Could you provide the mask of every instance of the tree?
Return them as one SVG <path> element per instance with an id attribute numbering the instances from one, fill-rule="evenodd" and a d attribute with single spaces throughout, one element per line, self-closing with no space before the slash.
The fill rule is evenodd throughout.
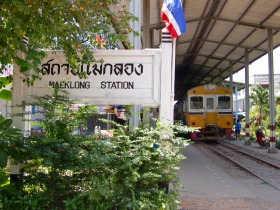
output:
<path id="1" fill-rule="evenodd" d="M 45 54 L 42 50 L 49 49 L 58 50 L 63 50 L 69 64 L 74 69 L 78 63 L 88 63 L 94 61 L 91 50 L 101 48 L 115 48 L 117 41 L 121 41 L 126 49 L 131 47 L 127 41 L 127 34 L 133 32 L 129 26 L 129 21 L 137 21 L 128 11 L 126 7 L 121 5 L 122 0 L 106 0 L 102 1 L 96 0 L 2 0 L 0 4 L 0 75 L 8 64 L 18 64 L 21 73 L 25 73 L 32 68 L 37 72 L 24 80 L 31 82 L 40 76 L 38 66 Z M 24 58 L 19 55 L 19 51 L 25 54 Z"/>
<path id="2" fill-rule="evenodd" d="M 0 72 L 0 99 L 11 100 L 12 96 L 11 89 L 10 90 L 9 84 L 11 84 L 13 80 L 12 75 L 12 66 L 10 65 L 6 66 L 5 66 L 2 72 L 2 75 Z"/>
<path id="3" fill-rule="evenodd" d="M 256 85 L 252 87 L 252 92 L 250 95 L 251 102 L 251 106 L 255 106 L 258 111 L 258 115 L 256 121 L 257 119 L 257 124 L 258 126 L 262 126 L 262 119 L 264 119 L 268 112 L 269 108 L 269 95 L 268 90 L 263 88 L 259 85 Z"/>
<path id="4" fill-rule="evenodd" d="M 280 103 L 280 96 L 275 96 L 275 105 L 279 105 Z"/>

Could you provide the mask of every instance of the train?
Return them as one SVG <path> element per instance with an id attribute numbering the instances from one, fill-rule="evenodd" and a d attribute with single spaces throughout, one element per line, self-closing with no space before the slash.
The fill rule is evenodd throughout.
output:
<path id="1" fill-rule="evenodd" d="M 216 140 L 230 139 L 233 131 L 233 126 L 234 122 L 233 115 L 233 91 L 224 86 L 220 85 L 209 84 L 195 87 L 188 90 L 182 107 L 182 113 L 183 121 L 188 127 L 192 128 L 196 128 L 195 131 L 191 131 L 189 134 L 191 139 L 195 141 L 204 140 Z"/>

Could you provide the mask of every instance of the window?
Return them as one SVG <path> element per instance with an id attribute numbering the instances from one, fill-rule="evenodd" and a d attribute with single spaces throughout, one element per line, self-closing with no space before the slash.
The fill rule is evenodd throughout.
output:
<path id="1" fill-rule="evenodd" d="M 206 102 L 207 100 L 207 109 L 214 109 L 214 99 L 212 98 L 207 98 Z"/>
<path id="2" fill-rule="evenodd" d="M 190 108 L 193 109 L 202 109 L 203 107 L 203 98 L 200 96 L 194 96 L 190 98 Z"/>
<path id="3" fill-rule="evenodd" d="M 219 96 L 218 99 L 218 108 L 221 109 L 230 109 L 231 106 L 229 105 L 231 104 L 230 97 L 228 96 Z"/>

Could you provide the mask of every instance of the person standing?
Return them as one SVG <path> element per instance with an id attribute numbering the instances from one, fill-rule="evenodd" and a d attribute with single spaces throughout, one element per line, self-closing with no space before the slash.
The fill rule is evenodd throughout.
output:
<path id="1" fill-rule="evenodd" d="M 240 141 L 240 134 L 241 128 L 241 124 L 239 120 L 237 120 L 235 125 L 235 129 L 236 139 L 237 141 L 239 139 Z"/>

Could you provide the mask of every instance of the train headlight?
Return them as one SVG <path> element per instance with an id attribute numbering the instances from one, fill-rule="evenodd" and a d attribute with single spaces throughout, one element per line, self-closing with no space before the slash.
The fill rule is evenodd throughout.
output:
<path id="1" fill-rule="evenodd" d="M 228 125 L 230 125 L 230 122 L 225 123 Z"/>
<path id="2" fill-rule="evenodd" d="M 196 123 L 194 122 L 192 122 L 193 127 Z"/>

